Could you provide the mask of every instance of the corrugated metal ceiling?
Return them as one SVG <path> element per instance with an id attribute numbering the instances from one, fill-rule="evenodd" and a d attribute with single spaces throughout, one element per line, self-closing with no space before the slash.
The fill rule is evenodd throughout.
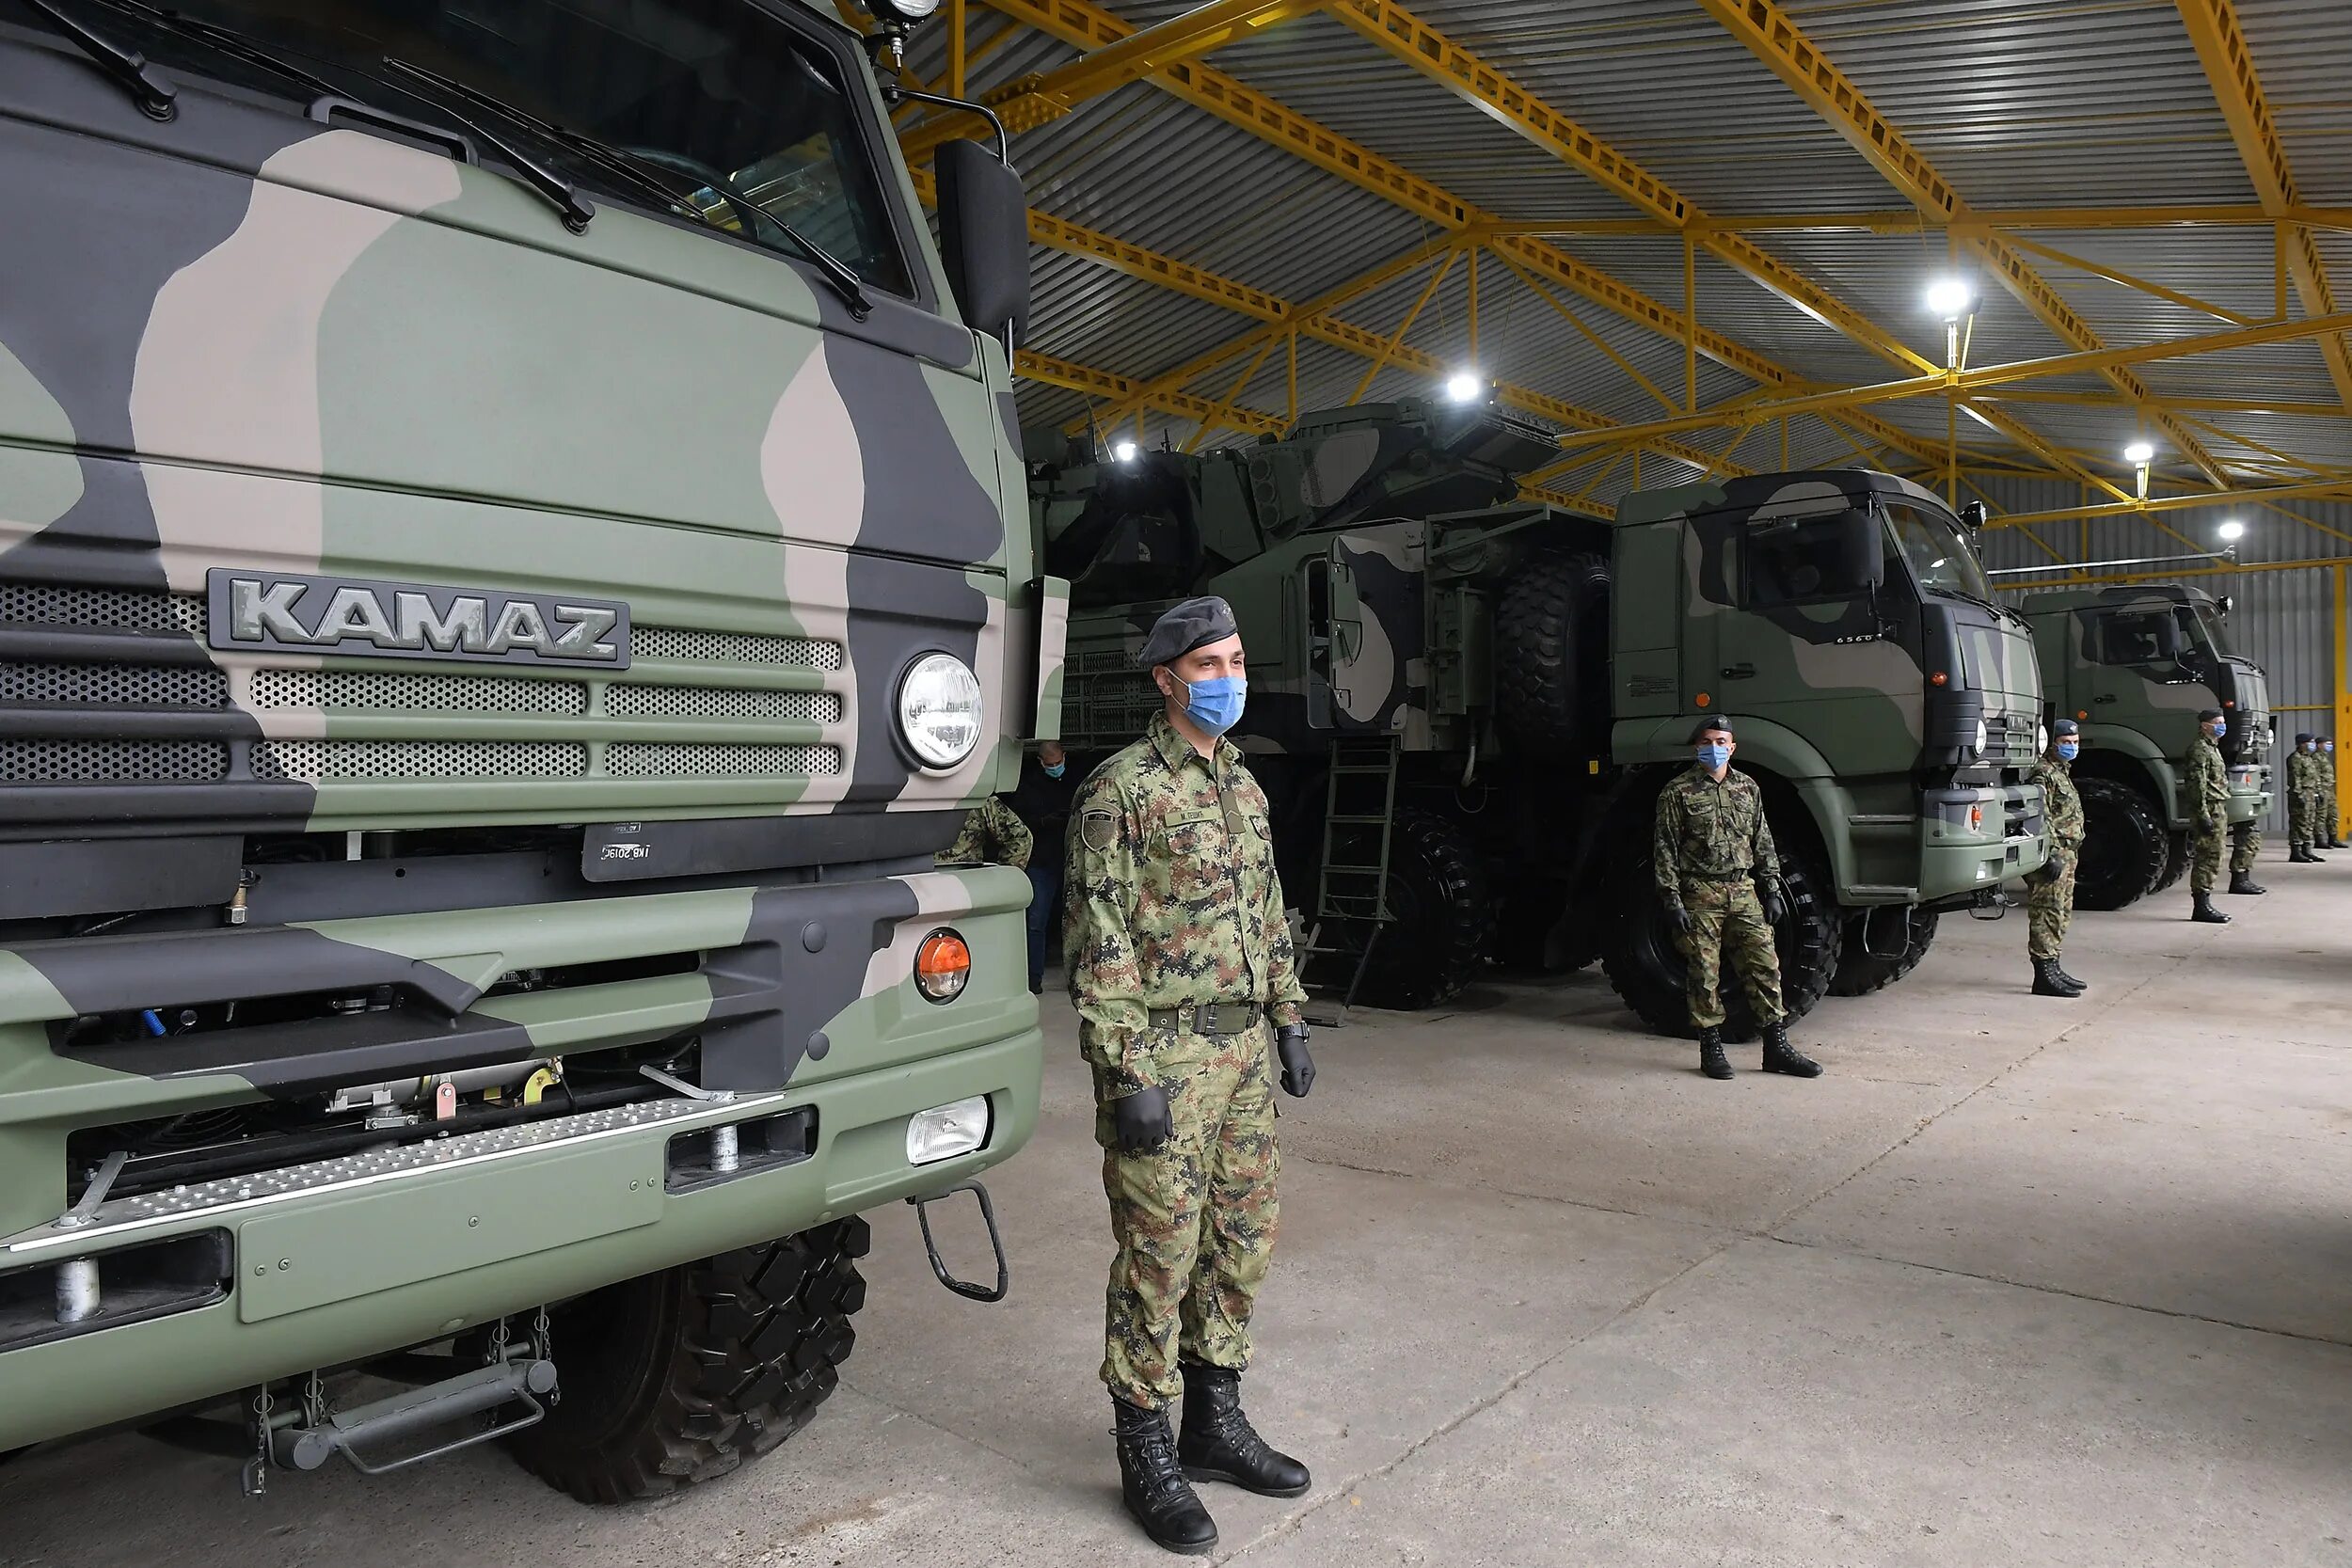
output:
<path id="1" fill-rule="evenodd" d="M 1977 210 L 2252 203 L 2256 195 L 2173 0 L 1780 0 L 1785 12 Z M 1864 157 L 1742 44 L 1691 0 L 1421 0 L 1412 11 L 1718 218 L 1898 212 L 1907 203 Z M 1036 208 L 1297 303 L 1443 237 L 1424 217 L 1143 81 L 1118 89 L 1013 142 Z M 1680 237 L 1591 230 L 1646 214 L 1327 14 L 1284 22 L 1205 62 L 1506 223 L 1559 225 L 1542 243 L 1676 312 L 1684 297 Z M 2080 320 L 2111 347 L 2163 342 L 2274 316 L 2273 238 L 2264 226 L 2022 230 L 2018 237 L 2064 255 L 2026 258 Z M 1563 305 L 1676 404 L 1685 395 L 1679 339 L 1549 281 L 1549 304 L 1491 254 L 1480 267 L 1481 370 L 1622 422 L 1662 418 L 1670 410 L 1560 314 Z M 1257 317 L 1040 246 L 1030 348 L 1136 379 L 1158 376 L 1262 325 Z M 2238 12 L 2306 203 L 2352 204 L 2352 5 L 2343 0 L 2238 0 Z M 1947 264 L 1943 233 L 1774 228 L 1751 234 L 1757 246 L 1929 360 L 1942 360 L 1944 333 L 1920 304 L 1925 277 Z M 1808 385 L 1834 387 L 1895 379 L 1903 369 L 1702 251 L 1695 270 L 1699 322 Z M 2136 372 L 2159 397 L 2342 405 L 2316 341 L 2303 340 L 2140 366 Z M 2193 411 L 2200 438 L 2248 484 L 2312 467 L 2352 467 L 2352 421 L 2317 412 Z M 2000 406 L 2054 446 L 2113 478 L 2126 473 L 2119 447 L 2147 426 L 2100 376 L 2032 383 L 2030 390 L 2086 392 L 2086 406 L 2024 399 Z M 1077 58 L 1072 45 L 1011 24 L 973 0 L 974 89 L 990 90 Z M 1973 367 L 2072 350 L 2012 293 L 1989 285 L 1969 342 Z M 1406 343 L 1449 364 L 1469 358 L 1467 269 L 1459 264 L 1415 322 Z M 1307 339 L 1296 355 L 1302 406 L 1345 402 L 1369 369 L 1362 356 Z M 1340 309 L 1338 319 L 1381 335 L 1392 330 L 1429 279 L 1418 267 Z M 1022 415 L 1033 430 L 1085 422 L 1089 400 L 1060 388 L 1025 384 Z M 1279 418 L 1289 407 L 1290 355 L 1278 345 L 1241 392 L 1241 404 Z M 1790 451 L 1806 461 L 1856 461 L 1849 439 L 1818 420 L 1798 420 Z M 1933 398 L 1871 405 L 1880 420 L 1941 442 L 1945 408 Z M 1097 0 L 1131 27 L 1182 16 L 1200 0 Z M 2352 233 L 2316 230 L 2340 301 L 2352 305 Z M 1701 405 L 1756 391 L 1749 377 L 1702 358 Z M 1963 443 L 2000 461 L 2040 464 L 1995 431 L 1963 420 Z M 1425 372 L 1391 365 L 1364 390 L 1368 398 L 1427 393 Z M 1185 388 L 1222 403 L 1248 358 L 1236 354 Z M 945 27 L 920 37 L 912 67 L 934 84 L 945 74 Z M 1142 420 L 1148 440 L 1194 438 L 1190 420 L 1152 411 Z M 1777 425 L 1741 442 L 1742 462 L 1777 463 Z M 2215 309 L 2143 293 L 2099 271 L 2139 277 Z M 1622 464 L 1593 493 L 1610 500 L 1631 482 Z M 1733 431 L 1688 436 L 1688 445 L 1721 451 Z M 1574 488 L 1610 467 L 1597 456 L 1563 481 Z M 2186 481 L 2194 470 L 2168 450 L 2158 470 Z"/>

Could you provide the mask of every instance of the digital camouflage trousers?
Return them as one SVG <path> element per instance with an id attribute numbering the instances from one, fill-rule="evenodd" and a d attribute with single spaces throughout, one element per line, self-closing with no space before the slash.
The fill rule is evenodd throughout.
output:
<path id="1" fill-rule="evenodd" d="M 2234 874 L 2249 873 L 2258 859 L 2262 844 L 2261 824 L 2250 821 L 2239 825 L 2231 831 L 2232 844 L 2230 865 Z"/>
<path id="2" fill-rule="evenodd" d="M 1687 993 L 1691 1021 L 1696 1028 L 1721 1027 L 1726 1017 L 1720 996 L 1723 966 L 1726 958 L 1747 995 L 1759 1023 L 1778 1022 L 1785 1017 L 1775 941 L 1752 881 L 1744 877 L 1729 881 L 1690 880 L 1682 884 L 1681 895 L 1692 924 L 1684 943 Z"/>
<path id="3" fill-rule="evenodd" d="M 2201 826 L 2190 829 L 2189 883 L 2192 894 L 2211 893 L 2223 859 L 2225 830 L 2218 828 L 2207 830 Z"/>
<path id="4" fill-rule="evenodd" d="M 2034 960 L 2057 959 L 2060 955 L 2074 908 L 2075 885 L 2074 863 L 2071 855 L 2058 877 L 2043 881 L 2028 881 L 2026 900 L 2029 957 Z"/>
<path id="5" fill-rule="evenodd" d="M 2322 824 L 2321 800 L 2317 792 L 2295 792 L 2288 797 L 2291 849 L 2300 852 L 2308 851 L 2327 842 L 2327 830 Z"/>
<path id="6" fill-rule="evenodd" d="M 1248 1368 L 1251 1348 L 1249 1326 L 1254 1299 L 1268 1271 L 1277 1228 L 1279 1158 L 1270 1066 L 1272 1028 L 1264 1022 L 1238 1036 L 1164 1035 L 1153 1055 L 1160 1084 L 1168 1096 L 1173 1136 L 1163 1148 L 1146 1154 L 1121 1154 L 1113 1143 L 1107 1108 L 1098 1113 L 1098 1141 L 1105 1148 L 1104 1177 L 1117 1247 L 1106 1295 L 1105 1354 L 1100 1375 L 1115 1397 L 1147 1408 L 1165 1408 L 1183 1391 L 1179 1357 L 1238 1370 Z"/>

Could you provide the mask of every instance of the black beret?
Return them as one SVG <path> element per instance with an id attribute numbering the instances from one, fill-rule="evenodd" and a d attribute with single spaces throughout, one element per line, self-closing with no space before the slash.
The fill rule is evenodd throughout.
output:
<path id="1" fill-rule="evenodd" d="M 2201 723 L 2225 719 L 2225 715 L 2221 709 L 2216 708 L 2207 708 L 2201 711 L 2198 716 L 2198 721 Z"/>
<path id="2" fill-rule="evenodd" d="M 2052 727 L 2052 736 L 2079 736 L 2080 727 L 2077 721 L 2072 719 L 2062 718 L 2056 720 Z"/>
<path id="3" fill-rule="evenodd" d="M 1726 718 L 1712 717 L 1701 720 L 1691 733 L 1690 743 L 1696 743 L 1706 734 L 1711 731 L 1717 731 L 1736 736 L 1731 721 Z"/>
<path id="4" fill-rule="evenodd" d="M 1168 662 L 1202 646 L 1238 634 L 1232 610 L 1224 599 L 1211 594 L 1185 600 L 1162 614 L 1146 636 L 1136 660 L 1139 668 L 1150 669 Z"/>
<path id="5" fill-rule="evenodd" d="M 2299 745 L 2313 741 L 2316 737 L 2308 732 L 2296 734 L 2296 743 Z"/>

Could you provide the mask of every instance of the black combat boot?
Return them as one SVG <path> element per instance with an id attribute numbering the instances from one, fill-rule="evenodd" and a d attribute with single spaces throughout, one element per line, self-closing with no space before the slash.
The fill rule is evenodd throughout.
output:
<path id="1" fill-rule="evenodd" d="M 1716 1027 L 1708 1027 L 1700 1030 L 1701 1071 L 1710 1079 L 1728 1080 L 1734 1075 L 1724 1053 L 1720 1029 Z"/>
<path id="2" fill-rule="evenodd" d="M 2031 993 L 2038 996 L 2047 996 L 2072 999 L 2079 994 L 2078 990 L 2069 988 L 2062 977 L 2055 959 L 2037 958 L 2032 960 L 2034 978 Z"/>
<path id="3" fill-rule="evenodd" d="M 1125 1505 L 1155 1544 L 1184 1555 L 1201 1555 L 1214 1551 L 1219 1538 L 1216 1525 L 1178 1465 L 1175 1442 L 1164 1411 L 1145 1409 L 1114 1397 L 1117 1448 Z"/>
<path id="4" fill-rule="evenodd" d="M 1185 1388 L 1177 1452 L 1184 1475 L 1193 1481 L 1228 1482 L 1263 1496 L 1287 1497 L 1304 1495 L 1312 1485 L 1307 1466 L 1269 1447 L 1254 1430 L 1241 1406 L 1239 1371 L 1188 1361 L 1182 1368 Z"/>
<path id="5" fill-rule="evenodd" d="M 2215 909 L 2209 892 L 2195 892 L 2193 895 L 2192 922 L 2220 924 L 2230 923 L 2233 917 Z"/>
<path id="6" fill-rule="evenodd" d="M 2060 959 L 2053 958 L 2051 964 L 2053 974 L 2059 983 L 2078 994 L 2089 990 L 2087 983 L 2073 975 L 2064 970 Z"/>
<path id="7" fill-rule="evenodd" d="M 2227 892 L 2233 895 L 2257 895 L 2266 894 L 2266 888 L 2253 881 L 2249 873 L 2233 871 Z"/>
<path id="8" fill-rule="evenodd" d="M 2291 847 L 2289 863 L 2306 863 L 2318 859 L 2301 847 Z"/>
<path id="9" fill-rule="evenodd" d="M 1789 1043 L 1784 1022 L 1764 1025 L 1761 1070 L 1806 1078 L 1819 1077 L 1823 1070 L 1820 1065 L 1800 1053 Z"/>

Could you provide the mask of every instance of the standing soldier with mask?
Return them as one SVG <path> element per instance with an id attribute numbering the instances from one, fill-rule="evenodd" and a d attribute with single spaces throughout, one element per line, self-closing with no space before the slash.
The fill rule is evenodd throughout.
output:
<path id="1" fill-rule="evenodd" d="M 1221 598 L 1197 597 L 1158 619 L 1137 655 L 1166 700 L 1145 735 L 1096 768 L 1074 800 L 1068 857 L 1066 953 L 1083 1053 L 1092 1069 L 1116 1253 L 1106 1297 L 1106 1353 L 1101 1374 L 1112 1394 L 1124 1503 L 1156 1544 L 1185 1554 L 1212 1551 L 1218 1533 L 1189 1481 L 1224 1481 L 1265 1496 L 1298 1497 L 1311 1487 L 1309 1469 L 1263 1443 L 1242 1410 L 1238 1382 L 1249 1360 L 1251 1307 L 1267 1272 L 1276 1227 L 1277 1152 L 1271 1056 L 1279 1053 L 1283 1092 L 1304 1097 L 1315 1076 L 1270 836 L 1268 801 L 1225 733 L 1242 715 L 1246 660 L 1231 610 Z M 1171 1437 L 1166 1410 L 1182 1394 L 1182 1433 Z"/>
<path id="2" fill-rule="evenodd" d="M 2226 731 L 2226 720 L 2220 710 L 2208 708 L 2199 714 L 2200 734 L 2191 747 L 2184 787 L 2191 821 L 2190 881 L 2193 902 L 2192 921 L 2203 923 L 2228 923 L 2232 917 L 2214 909 L 2211 893 L 2222 860 L 2228 794 L 2226 771 L 2217 742 Z"/>
<path id="3" fill-rule="evenodd" d="M 2296 863 L 2321 863 L 2323 859 L 2312 851 L 2319 827 L 2320 799 L 2320 772 L 2316 737 L 2309 732 L 2298 734 L 2286 766 L 2286 786 L 2290 831 L 2290 862 Z"/>
<path id="4" fill-rule="evenodd" d="M 2079 723 L 2072 719 L 2058 719 L 2052 727 L 2049 749 L 2034 767 L 2029 781 L 2042 786 L 2051 849 L 2045 864 L 2028 879 L 2027 915 L 2030 958 L 2034 972 L 2032 994 L 2071 998 L 2082 993 L 2088 986 L 2064 972 L 2058 961 L 2074 906 L 2075 877 L 2086 832 L 2084 808 L 2071 775 L 2071 764 L 2079 752 Z"/>
<path id="5" fill-rule="evenodd" d="M 2321 800 L 2318 828 L 2318 845 L 2339 849 L 2350 847 L 2341 833 L 2341 819 L 2335 769 L 2334 744 L 2332 737 L 2321 736 L 2318 740 L 2318 773 Z"/>
<path id="6" fill-rule="evenodd" d="M 1764 813 L 1761 790 L 1750 777 L 1728 768 L 1736 744 L 1728 720 L 1708 719 L 1693 730 L 1694 766 L 1667 784 L 1656 803 L 1653 864 L 1662 902 L 1686 944 L 1687 993 L 1692 1022 L 1699 1031 L 1702 1072 L 1713 1080 L 1732 1077 L 1720 1033 L 1726 1017 L 1720 999 L 1721 959 L 1727 954 L 1763 1029 L 1762 1070 L 1809 1078 L 1820 1075 L 1821 1068 L 1788 1042 L 1773 928 L 1787 914 L 1778 858 Z"/>

